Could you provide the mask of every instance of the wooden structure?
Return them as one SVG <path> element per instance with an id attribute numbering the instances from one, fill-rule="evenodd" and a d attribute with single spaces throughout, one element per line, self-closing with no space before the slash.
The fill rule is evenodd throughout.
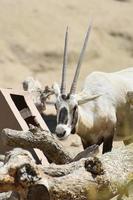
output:
<path id="1" fill-rule="evenodd" d="M 32 97 L 28 92 L 20 91 L 16 91 L 12 89 L 0 89 L 0 108 L 1 112 L 0 117 L 0 131 L 1 131 L 5 128 L 10 128 L 15 130 L 19 130 L 28 131 L 29 129 L 30 124 L 35 126 L 39 126 L 42 130 L 48 130 L 48 128 L 37 109 L 32 99 Z M 36 149 L 35 150 L 31 149 L 30 150 L 35 159 L 36 158 L 37 163 L 39 163 L 41 159 L 43 161 L 44 154 L 43 156 L 43 154 L 40 150 Z M 10 147 L 6 146 L 5 148 L 4 144 L 1 144 L 0 147 L 0 154 L 4 154 L 5 152 L 6 151 L 10 150 Z"/>

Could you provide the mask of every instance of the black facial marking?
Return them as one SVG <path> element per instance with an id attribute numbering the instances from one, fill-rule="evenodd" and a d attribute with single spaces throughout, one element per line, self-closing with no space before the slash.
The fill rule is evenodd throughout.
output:
<path id="1" fill-rule="evenodd" d="M 70 95 L 69 93 L 66 97 L 66 99 L 70 99 Z"/>
<path id="2" fill-rule="evenodd" d="M 75 127 L 77 123 L 78 117 L 78 107 L 76 105 L 73 110 L 73 117 L 72 122 L 71 126 L 72 124 L 72 129 L 71 133 L 74 134 L 76 132 L 76 128 Z"/>
<path id="3" fill-rule="evenodd" d="M 68 120 L 68 112 L 66 108 L 64 106 L 60 111 L 59 115 L 59 119 L 58 123 L 61 124 L 59 123 L 63 124 L 67 124 Z"/>
<path id="4" fill-rule="evenodd" d="M 61 94 L 63 95 L 61 96 L 63 100 L 66 100 L 67 96 L 65 94 Z"/>
<path id="5" fill-rule="evenodd" d="M 76 132 L 76 128 L 74 127 L 73 129 L 72 127 L 71 134 L 75 134 Z"/>

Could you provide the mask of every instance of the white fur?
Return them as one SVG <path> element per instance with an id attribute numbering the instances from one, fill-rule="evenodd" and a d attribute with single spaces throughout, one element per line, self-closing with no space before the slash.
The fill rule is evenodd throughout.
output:
<path id="1" fill-rule="evenodd" d="M 100 135 L 102 135 L 106 137 L 110 134 L 110 131 L 114 125 L 115 127 L 117 122 L 118 123 L 119 123 L 121 119 L 117 118 L 116 113 L 119 117 L 119 113 L 118 109 L 121 109 L 120 110 L 125 106 L 126 102 L 126 96 L 128 91 L 133 91 L 133 68 L 127 68 L 127 69 L 120 71 L 112 73 L 96 72 L 91 73 L 86 79 L 82 90 L 78 95 L 77 93 L 77 98 L 82 98 L 85 94 L 91 97 L 91 96 L 95 95 L 99 95 L 99 97 L 82 105 L 79 105 L 79 117 L 77 127 L 77 134 L 78 134 L 86 140 L 90 139 L 91 137 L 94 142 L 98 142 L 97 141 Z"/>
<path id="2" fill-rule="evenodd" d="M 88 99 L 88 101 L 84 101 L 84 103 L 78 106 L 78 121 L 76 127 L 76 133 L 81 136 L 82 140 L 87 143 L 91 140 L 92 143 L 97 143 L 101 137 L 106 138 L 112 134 L 112 130 L 120 123 L 121 123 L 124 118 L 122 117 L 121 112 L 125 107 L 127 101 L 126 98 L 128 91 L 133 91 L 133 68 L 127 68 L 127 69 L 120 71 L 112 73 L 98 72 L 94 72 L 89 75 L 86 79 L 81 92 L 73 96 L 73 100 L 69 99 L 69 102 L 61 101 L 59 102 L 61 107 L 62 106 L 73 103 L 71 105 L 78 103 L 78 101 L 84 99 L 86 96 Z M 66 131 L 67 129 L 66 125 L 61 125 Z M 97 98 L 92 98 L 93 96 L 97 95 Z M 70 134 L 67 130 L 67 136 Z M 93 99 L 90 101 L 88 98 Z M 58 127 L 59 125 L 57 125 L 57 129 Z M 69 127 L 69 122 L 68 125 Z"/>
<path id="3" fill-rule="evenodd" d="M 59 138 L 57 139 L 64 140 L 65 139 L 70 135 L 71 131 L 71 127 L 68 126 L 63 124 L 59 124 L 58 126 L 57 124 L 56 131 L 59 135 L 60 134 L 65 131 L 66 131 L 65 135 L 62 137 L 61 138 L 57 136 Z"/>

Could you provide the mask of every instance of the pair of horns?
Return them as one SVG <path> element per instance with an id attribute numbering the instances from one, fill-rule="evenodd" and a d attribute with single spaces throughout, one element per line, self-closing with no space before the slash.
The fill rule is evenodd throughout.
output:
<path id="1" fill-rule="evenodd" d="M 78 61 L 74 77 L 73 81 L 71 86 L 69 95 L 72 95 L 76 93 L 77 80 L 78 80 L 79 75 L 82 62 L 84 54 L 84 53 L 86 49 L 87 44 L 91 29 L 91 24 L 90 24 L 87 31 L 83 45 Z M 61 89 L 61 94 L 65 95 L 66 93 L 66 71 L 67 65 L 68 55 L 67 51 L 68 47 L 68 28 L 67 26 L 65 37 L 65 41 L 64 50 L 63 61 L 62 74 Z"/>

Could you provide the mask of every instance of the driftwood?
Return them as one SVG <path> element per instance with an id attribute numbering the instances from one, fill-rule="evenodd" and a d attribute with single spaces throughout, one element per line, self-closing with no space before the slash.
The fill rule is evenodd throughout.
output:
<path id="1" fill-rule="evenodd" d="M 115 150 L 109 153 L 102 155 L 98 157 L 94 157 L 84 158 L 78 161 L 74 162 L 64 165 L 58 165 L 52 164 L 48 167 L 44 167 L 40 165 L 36 165 L 34 160 L 28 151 L 17 148 L 7 154 L 5 158 L 3 167 L 0 170 L 0 192 L 6 192 L 11 190 L 19 193 L 22 199 L 35 199 L 35 196 L 31 193 L 37 189 L 44 195 L 37 198 L 37 199 L 64 200 L 101 200 L 106 200 L 111 198 L 117 195 L 121 196 L 124 195 L 128 195 L 128 187 L 132 184 L 133 178 L 133 143 L 131 145 L 121 148 Z"/>
<path id="2" fill-rule="evenodd" d="M 73 158 L 72 157 L 63 147 L 55 137 L 50 132 L 46 131 L 41 131 L 38 129 L 36 129 L 35 127 L 30 130 L 32 131 L 17 131 L 9 129 L 4 129 L 1 134 L 0 136 L 1 142 L 4 146 L 17 147 L 21 147 L 26 149 L 30 147 L 31 148 L 37 148 L 43 151 L 45 155 L 48 159 L 49 160 L 57 164 L 63 164 L 71 162 Z"/>
<path id="3" fill-rule="evenodd" d="M 40 131 L 35 128 L 27 132 L 6 129 L 1 133 L 0 138 L 3 144 L 13 147 L 24 147 L 22 148 L 32 147 L 42 149 L 48 159 L 57 164 L 51 164 L 47 167 L 41 165 L 37 165 L 29 152 L 23 149 L 17 148 L 8 153 L 4 159 L 2 156 L 1 160 L 4 160 L 3 165 L 0 169 L 0 192 L 14 191 L 19 193 L 22 199 L 28 199 L 63 200 L 107 200 L 117 195 L 119 196 L 128 195 L 128 189 L 131 185 L 133 181 L 133 144 L 113 150 L 112 152 L 102 155 L 97 155 L 97 146 L 91 147 L 79 154 L 74 158 L 70 155 L 68 153 L 50 133 L 46 131 Z M 63 165 L 56 165 L 61 164 Z"/>
<path id="4" fill-rule="evenodd" d="M 35 126 L 34 129 L 32 127 L 31 131 L 19 131 L 8 129 L 4 129 L 1 134 L 0 136 L 1 142 L 4 146 L 17 147 L 19 147 L 27 149 L 30 147 L 31 148 L 37 148 L 43 151 L 46 157 L 52 162 L 58 164 L 65 164 L 69 163 L 73 161 L 76 161 L 84 157 L 88 157 L 90 155 L 95 154 L 95 156 L 98 152 L 98 150 L 97 145 L 92 145 L 94 146 L 88 148 L 84 151 L 79 153 L 76 157 L 74 157 L 71 155 L 70 154 L 54 136 L 54 135 L 47 131 L 40 131 L 39 129 L 35 129 Z"/>

